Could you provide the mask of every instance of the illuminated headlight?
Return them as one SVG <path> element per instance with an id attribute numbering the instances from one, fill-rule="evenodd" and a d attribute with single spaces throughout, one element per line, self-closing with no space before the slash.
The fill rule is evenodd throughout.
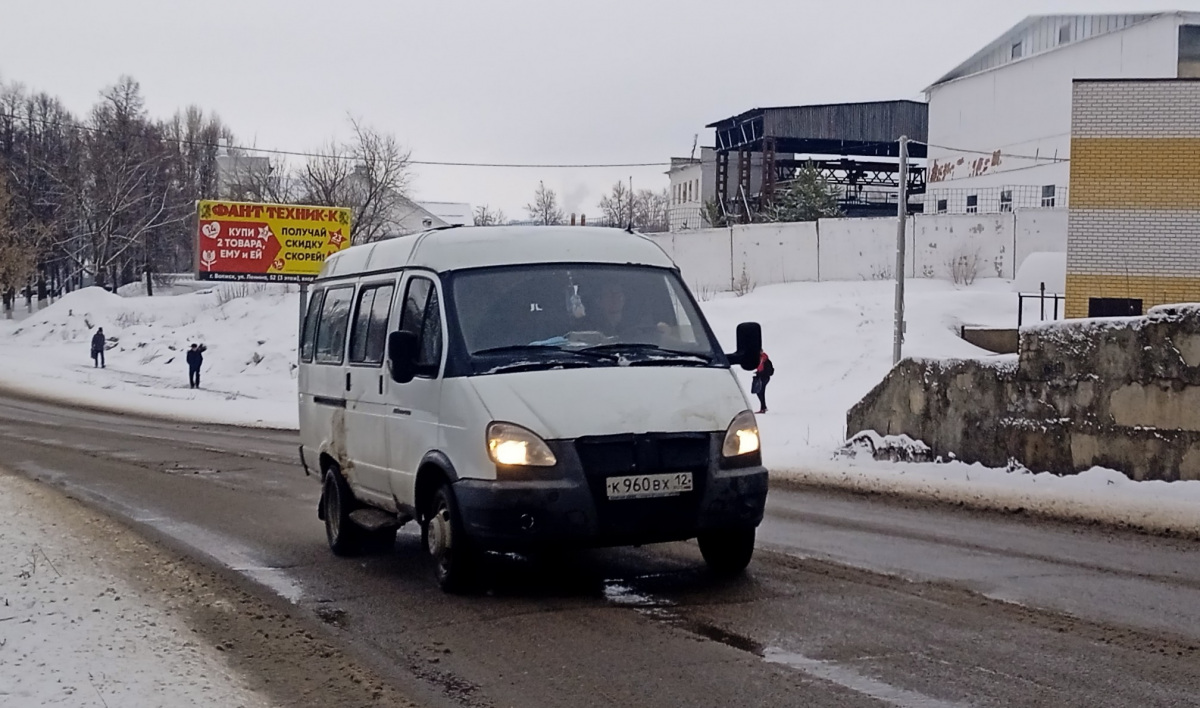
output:
<path id="1" fill-rule="evenodd" d="M 745 411 L 734 418 L 725 435 L 722 450 L 722 456 L 727 459 L 747 459 L 751 456 L 756 456 L 760 449 L 760 443 L 759 432 L 755 418 L 751 412 Z"/>
<path id="2" fill-rule="evenodd" d="M 557 459 L 544 440 L 531 431 L 517 425 L 493 422 L 487 429 L 487 445 L 490 458 L 497 466 L 514 467 L 550 467 L 556 465 Z"/>

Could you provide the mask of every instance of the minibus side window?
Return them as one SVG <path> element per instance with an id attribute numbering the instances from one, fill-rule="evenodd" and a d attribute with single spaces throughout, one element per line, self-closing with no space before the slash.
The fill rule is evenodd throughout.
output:
<path id="1" fill-rule="evenodd" d="M 313 355 L 318 317 L 324 294 L 324 289 L 313 290 L 310 296 L 306 313 L 301 346 L 301 361 L 308 363 L 313 362 Z"/>
<path id="2" fill-rule="evenodd" d="M 418 376 L 433 378 L 437 376 L 442 354 L 442 326 L 439 302 L 436 289 L 432 281 L 424 278 L 412 278 L 408 284 L 400 326 L 401 330 L 416 334 L 420 344 L 417 371 Z"/>
<path id="3" fill-rule="evenodd" d="M 316 363 L 340 365 L 343 361 L 347 331 L 353 293 L 353 286 L 327 289 L 321 309 L 316 338 L 315 355 Z"/>
<path id="4" fill-rule="evenodd" d="M 394 286 L 388 284 L 362 288 L 360 293 L 354 319 L 350 349 L 350 362 L 356 364 L 380 365 L 382 363 Z"/>

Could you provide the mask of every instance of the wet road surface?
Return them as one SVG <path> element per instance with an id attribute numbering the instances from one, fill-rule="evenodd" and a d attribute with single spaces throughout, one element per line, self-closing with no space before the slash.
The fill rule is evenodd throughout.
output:
<path id="1" fill-rule="evenodd" d="M 485 590 L 466 597 L 445 596 L 434 584 L 414 526 L 402 529 L 393 552 L 349 560 L 331 555 L 315 512 L 319 487 L 297 464 L 295 433 L 159 422 L 0 396 L 0 465 L 59 487 L 160 537 L 183 554 L 234 570 L 338 628 L 345 641 L 385 665 L 419 702 L 452 706 L 752 705 L 791 706 L 1200 706 L 1200 543 L 1104 529 L 807 489 L 772 489 L 754 563 L 745 578 L 722 582 L 708 576 L 694 543 L 589 552 L 567 559 L 490 558 Z"/>

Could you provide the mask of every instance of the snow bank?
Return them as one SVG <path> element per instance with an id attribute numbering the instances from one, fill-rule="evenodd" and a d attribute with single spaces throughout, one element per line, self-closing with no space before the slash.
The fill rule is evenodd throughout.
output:
<path id="1" fill-rule="evenodd" d="M 1097 467 L 1076 475 L 1058 476 L 1047 473 L 1033 473 L 1023 468 L 995 469 L 958 462 L 940 463 L 900 463 L 852 459 L 805 469 L 773 470 L 773 476 L 788 481 L 863 492 L 891 494 L 958 504 L 981 509 L 1019 510 L 1066 520 L 1096 522 L 1200 538 L 1200 482 L 1133 481 L 1120 472 Z"/>
<path id="2" fill-rule="evenodd" d="M 765 349 L 772 358 L 778 371 L 767 390 L 769 413 L 758 420 L 763 436 L 765 462 L 773 469 L 826 464 L 845 439 L 845 413 L 886 376 L 892 365 L 894 310 L 894 283 L 885 281 L 798 283 L 760 288 L 742 297 L 722 297 L 703 304 L 705 313 L 725 348 L 733 351 L 737 323 L 750 320 L 762 323 Z M 943 281 L 917 279 L 907 283 L 905 356 L 920 358 L 981 358 L 1001 365 L 1013 357 L 997 357 L 959 338 L 961 326 L 1015 327 L 1016 303 L 1007 280 L 983 279 L 964 289 Z M 750 373 L 739 373 L 748 393 Z"/>
<path id="3" fill-rule="evenodd" d="M 20 322 L 0 324 L 0 384 L 9 389 L 80 404 L 202 422 L 292 428 L 297 427 L 295 361 L 298 294 L 283 286 L 227 284 L 173 297 L 122 297 L 96 287 L 69 293 L 53 305 Z M 207 344 L 200 391 L 188 387 L 184 352 L 193 341 Z M 103 328 L 108 343 L 105 369 L 95 369 L 89 357 L 90 341 L 97 328 Z"/>
<path id="4" fill-rule="evenodd" d="M 152 596 L 132 586 L 109 558 L 117 553 L 110 548 L 111 531 L 97 535 L 96 522 L 78 517 L 80 510 L 67 501 L 55 499 L 27 480 L 0 473 L 0 555 L 7 560 L 0 568 L 0 704 L 16 706 L 167 706 L 206 705 L 264 707 L 271 704 L 247 688 L 213 648 L 193 641 L 188 626 Z"/>

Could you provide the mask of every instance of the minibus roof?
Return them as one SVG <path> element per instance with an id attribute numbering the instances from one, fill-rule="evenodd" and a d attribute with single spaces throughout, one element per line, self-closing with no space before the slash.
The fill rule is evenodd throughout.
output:
<path id="1" fill-rule="evenodd" d="M 319 279 L 333 278 L 405 267 L 420 267 L 440 272 L 490 266 L 548 263 L 590 263 L 631 264 L 671 268 L 675 265 L 660 246 L 644 235 L 622 229 L 572 226 L 524 226 L 469 227 L 442 228 L 353 247 L 332 256 L 325 261 Z"/>

